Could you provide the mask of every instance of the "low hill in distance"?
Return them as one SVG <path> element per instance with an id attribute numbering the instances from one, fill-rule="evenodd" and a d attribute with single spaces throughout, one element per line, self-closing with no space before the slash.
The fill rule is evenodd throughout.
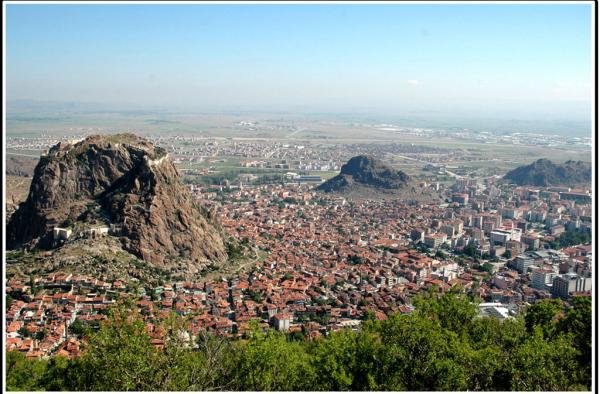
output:
<path id="1" fill-rule="evenodd" d="M 6 158 L 6 175 L 11 176 L 29 177 L 33 176 L 34 170 L 39 160 L 37 157 L 33 157 L 29 156 L 7 153 Z"/>
<path id="2" fill-rule="evenodd" d="M 189 191 L 180 181 L 178 172 L 165 150 L 131 133 L 105 136 L 90 136 L 81 141 L 61 142 L 42 155 L 35 169 L 28 196 L 11 217 L 7 225 L 7 249 L 45 248 L 52 250 L 70 248 L 86 239 L 95 239 L 96 244 L 109 243 L 116 253 L 120 247 L 125 253 L 135 256 L 149 265 L 168 271 L 175 271 L 182 275 L 195 274 L 208 264 L 219 264 L 227 259 L 226 244 L 215 220 L 205 209 L 194 202 Z M 65 228 L 57 237 L 54 228 Z"/>
<path id="3" fill-rule="evenodd" d="M 503 178 L 509 180 L 518 185 L 547 186 L 574 186 L 584 184 L 589 184 L 591 181 L 591 167 L 590 163 L 581 161 L 568 161 L 563 164 L 556 164 L 547 159 L 540 159 L 529 165 L 522 166 L 508 172 Z"/>
<path id="4" fill-rule="evenodd" d="M 6 187 L 5 193 L 6 199 L 6 210 L 5 223 L 21 203 L 25 201 L 28 195 L 32 178 L 31 177 L 19 176 L 6 175 L 5 183 Z"/>
<path id="5" fill-rule="evenodd" d="M 370 155 L 360 155 L 350 159 L 341 169 L 340 174 L 318 186 L 316 190 L 328 193 L 334 193 L 353 198 L 372 198 L 377 199 L 384 198 L 399 198 L 418 201 L 429 200 L 436 197 L 430 190 L 424 188 L 402 171 L 396 170 L 382 161 Z"/>

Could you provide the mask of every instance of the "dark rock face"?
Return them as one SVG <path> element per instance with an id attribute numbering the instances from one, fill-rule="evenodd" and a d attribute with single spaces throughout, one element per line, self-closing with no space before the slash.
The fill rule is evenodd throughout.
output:
<path id="1" fill-rule="evenodd" d="M 555 164 L 549 160 L 545 159 L 539 159 L 531 164 L 519 167 L 507 173 L 504 178 L 509 180 L 519 185 L 547 186 L 568 185 L 570 186 L 585 183 L 591 183 L 591 167 L 590 163 L 579 161 L 568 161 L 563 164 Z"/>
<path id="2" fill-rule="evenodd" d="M 346 190 L 354 186 L 368 187 L 378 189 L 384 189 L 393 190 L 405 188 L 410 180 L 409 176 L 402 172 L 395 170 L 372 156 L 357 156 L 350 159 L 341 169 L 340 174 L 319 186 L 318 190 L 329 192 L 337 192 Z"/>
<path id="3" fill-rule="evenodd" d="M 25 246 L 46 245 L 51 239 L 53 226 L 72 226 L 80 230 L 94 223 L 104 225 L 114 224 L 122 228 L 120 236 L 123 248 L 146 261 L 162 266 L 167 266 L 175 261 L 184 261 L 191 265 L 211 261 L 224 261 L 227 256 L 224 243 L 218 230 L 195 203 L 186 187 L 180 182 L 178 172 L 164 150 L 130 133 L 110 136 L 92 136 L 74 144 L 61 143 L 51 148 L 47 155 L 42 156 L 35 170 L 28 197 L 12 216 L 7 226 L 7 248 L 12 249 Z"/>

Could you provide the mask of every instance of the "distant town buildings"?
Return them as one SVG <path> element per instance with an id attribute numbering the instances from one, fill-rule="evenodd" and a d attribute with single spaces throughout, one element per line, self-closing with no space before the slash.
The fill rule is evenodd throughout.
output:
<path id="1" fill-rule="evenodd" d="M 591 294 L 594 265 L 593 251 L 589 242 L 564 244 L 565 236 L 590 238 L 592 222 L 591 192 L 584 190 L 506 185 L 494 177 L 451 176 L 459 170 L 450 166 L 453 152 L 441 151 L 433 158 L 430 150 L 399 144 L 382 147 L 347 144 L 342 146 L 210 138 L 165 137 L 161 142 L 168 146 L 169 154 L 186 169 L 181 172 L 192 177 L 214 174 L 226 158 L 234 158 L 241 173 L 226 181 L 217 179 L 212 185 L 189 184 L 189 190 L 222 224 L 223 230 L 246 245 L 251 255 L 239 271 L 211 279 L 168 280 L 152 286 L 109 276 L 100 271 L 94 276 L 60 272 L 40 276 L 7 278 L 6 291 L 13 299 L 7 310 L 6 350 L 18 350 L 30 357 L 46 357 L 58 354 L 77 358 L 83 343 L 69 328 L 76 322 L 94 327 L 105 318 L 106 310 L 120 297 L 130 297 L 145 319 L 147 331 L 157 347 L 165 345 L 154 323 L 172 313 L 189 317 L 188 333 L 193 336 L 204 330 L 231 338 L 247 334 L 253 320 L 263 329 L 270 327 L 286 332 L 299 332 L 311 339 L 344 328 L 359 329 L 359 323 L 372 312 L 378 319 L 392 313 L 412 313 L 412 297 L 425 291 L 445 292 L 456 288 L 480 298 L 479 315 L 508 320 L 523 306 L 556 296 L 568 302 L 574 294 Z M 433 204 L 398 201 L 360 201 L 314 192 L 314 184 L 326 176 L 317 174 L 337 170 L 349 156 L 358 152 L 381 155 L 392 152 L 425 162 L 422 167 L 432 172 L 426 186 L 442 194 L 444 201 Z M 50 226 L 55 241 L 70 242 L 80 237 L 119 237 L 126 223 L 101 223 L 81 229 L 54 222 Z M 259 183 L 263 169 L 276 170 L 281 176 L 276 183 Z M 14 150 L 43 146 L 43 141 L 10 140 Z M 532 137 L 510 135 L 507 140 L 543 143 Z M 241 122 L 235 126 L 243 130 L 262 127 L 254 122 Z M 423 129 L 407 132 L 439 136 L 434 131 Z M 494 141 L 501 137 L 483 134 L 480 141 Z M 248 175 L 248 169 L 261 170 Z"/>

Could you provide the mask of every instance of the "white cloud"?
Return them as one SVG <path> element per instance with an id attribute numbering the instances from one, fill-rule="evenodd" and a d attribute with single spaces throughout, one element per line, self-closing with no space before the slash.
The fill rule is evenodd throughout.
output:
<path id="1" fill-rule="evenodd" d="M 414 86 L 420 85 L 419 84 L 419 80 L 414 79 L 412 80 L 406 80 L 407 84 Z"/>

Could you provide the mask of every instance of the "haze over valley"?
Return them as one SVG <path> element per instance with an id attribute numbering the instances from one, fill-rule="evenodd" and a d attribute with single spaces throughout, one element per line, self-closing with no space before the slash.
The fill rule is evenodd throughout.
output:
<path id="1" fill-rule="evenodd" d="M 2 388 L 13 391 L 593 391 L 592 305 L 594 301 L 595 183 L 593 3 L 345 4 L 11 4 L 5 6 L 6 70 L 4 125 L 4 349 L 7 355 Z"/>

